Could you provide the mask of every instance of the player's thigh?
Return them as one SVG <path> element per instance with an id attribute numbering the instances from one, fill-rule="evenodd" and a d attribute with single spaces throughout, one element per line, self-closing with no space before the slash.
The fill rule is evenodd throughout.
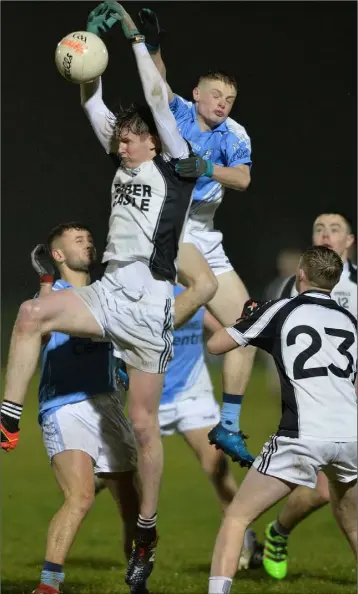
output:
<path id="1" fill-rule="evenodd" d="M 137 369 L 131 366 L 127 366 L 129 379 L 128 402 L 128 410 L 129 416 L 132 421 L 139 420 L 145 417 L 155 419 L 159 427 L 158 418 L 158 410 L 163 386 L 164 374 L 152 373 Z"/>
<path id="2" fill-rule="evenodd" d="M 94 495 L 94 484 L 93 461 L 90 455 L 86 452 L 79 450 L 66 450 L 56 454 L 52 459 L 52 467 L 57 481 L 66 499 L 71 497 L 87 499 L 90 503 Z"/>
<path id="3" fill-rule="evenodd" d="M 204 256 L 194 244 L 190 243 L 181 243 L 178 254 L 178 281 L 187 287 L 197 283 L 199 279 L 204 277 L 212 282 L 213 288 L 217 288 L 217 281 L 214 274 Z"/>
<path id="4" fill-rule="evenodd" d="M 211 312 L 223 325 L 228 326 L 233 325 L 240 316 L 245 302 L 249 299 L 249 294 L 244 284 L 235 271 L 231 270 L 232 271 L 225 272 L 217 276 L 218 288 L 212 300 L 206 305 Z"/>
<path id="5" fill-rule="evenodd" d="M 90 336 L 99 337 L 103 337 L 103 331 L 95 318 L 83 302 L 70 288 L 66 290 L 56 291 L 46 296 L 26 302 L 22 307 L 20 314 L 33 318 L 40 324 L 42 334 L 48 333 L 54 330 L 69 334 L 73 334 L 84 337 Z"/>
<path id="6" fill-rule="evenodd" d="M 251 467 L 244 480 L 241 484 L 229 508 L 227 513 L 235 517 L 245 518 L 247 524 L 249 524 L 259 517 L 263 513 L 289 494 L 296 486 L 275 477 L 262 474 L 253 467 Z"/>
<path id="7" fill-rule="evenodd" d="M 315 488 L 316 492 L 322 500 L 328 502 L 330 499 L 329 482 L 327 477 L 322 470 L 317 473 L 317 481 L 316 486 Z"/>

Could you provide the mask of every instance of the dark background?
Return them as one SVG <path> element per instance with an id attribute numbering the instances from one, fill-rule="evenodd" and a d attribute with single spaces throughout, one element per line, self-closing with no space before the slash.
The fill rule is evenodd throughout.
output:
<path id="1" fill-rule="evenodd" d="M 225 248 L 233 264 L 255 296 L 275 274 L 276 253 L 283 247 L 306 247 L 309 243 L 313 217 L 321 211 L 333 209 L 343 210 L 356 220 L 356 178 L 357 146 L 356 131 L 356 42 L 357 2 L 221 2 L 151 2 L 143 4 L 157 11 L 160 20 L 167 33 L 163 49 L 169 83 L 177 93 L 189 98 L 197 76 L 212 68 L 220 67 L 234 74 L 239 82 L 239 95 L 231 116 L 245 126 L 252 140 L 252 185 L 246 193 L 228 192 L 216 218 L 216 226 L 225 232 Z M 109 214 L 112 167 L 96 139 L 80 107 L 79 88 L 65 81 L 54 66 L 54 54 L 57 42 L 69 32 L 86 28 L 87 14 L 98 4 L 93 2 L 1 2 L 2 30 L 2 276 L 3 329 L 11 322 L 17 306 L 37 289 L 37 278 L 30 265 L 30 249 L 44 240 L 52 226 L 67 220 L 82 220 L 92 227 L 99 253 L 104 249 Z M 110 62 L 104 77 L 104 97 L 111 108 L 120 101 L 125 104 L 142 97 L 132 53 L 118 26 L 113 28 L 105 39 L 110 55 Z M 143 5 L 138 2 L 124 5 L 133 16 Z"/>

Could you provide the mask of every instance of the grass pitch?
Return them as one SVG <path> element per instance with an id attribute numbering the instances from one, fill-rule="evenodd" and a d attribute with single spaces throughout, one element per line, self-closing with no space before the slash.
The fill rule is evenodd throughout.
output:
<path id="1" fill-rule="evenodd" d="M 159 512 L 159 529 L 160 539 L 155 570 L 150 580 L 150 589 L 153 594 L 206 594 L 212 549 L 220 520 L 220 512 L 212 489 L 201 471 L 195 458 L 179 436 L 165 438 L 165 467 Z M 36 381 L 34 381 L 26 405 L 21 426 L 21 439 L 17 450 L 9 454 L 2 453 L 2 594 L 29 594 L 38 583 L 44 554 L 47 525 L 62 500 L 48 463 L 37 422 Z M 356 592 L 356 569 L 348 546 L 332 519 L 329 506 L 313 515 L 291 535 L 289 551 L 290 567 L 288 578 L 280 582 L 274 582 L 261 570 L 238 573 L 231 594 L 346 594 Z M 65 566 L 66 579 L 64 587 L 65 594 L 114 594 L 129 593 L 124 581 L 125 564 L 121 547 L 121 522 L 109 493 L 103 492 L 99 496 L 81 529 Z M 263 443 L 276 427 L 280 412 L 279 401 L 268 394 L 263 369 L 257 365 L 250 384 L 241 416 L 241 427 L 250 434 L 249 446 L 252 453 L 258 453 Z M 261 540 L 265 524 L 276 516 L 278 506 L 264 515 L 254 526 Z M 240 481 L 246 472 L 233 464 L 236 478 Z M 220 378 L 216 371 L 213 376 L 220 395 Z"/>

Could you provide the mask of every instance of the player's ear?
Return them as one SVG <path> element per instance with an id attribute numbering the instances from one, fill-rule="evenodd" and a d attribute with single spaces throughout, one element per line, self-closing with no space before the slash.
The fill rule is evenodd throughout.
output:
<path id="1" fill-rule="evenodd" d="M 61 250 L 60 250 L 56 248 L 52 248 L 51 253 L 51 255 L 56 264 L 59 264 L 63 262 L 64 260 L 64 256 Z"/>
<path id="2" fill-rule="evenodd" d="M 349 234 L 347 237 L 346 248 L 348 249 L 354 244 L 355 238 L 353 234 Z"/>
<path id="3" fill-rule="evenodd" d="M 198 101 L 200 97 L 200 91 L 198 87 L 195 87 L 193 90 L 193 97 L 194 101 Z"/>
<path id="4" fill-rule="evenodd" d="M 149 135 L 150 148 L 151 150 L 155 150 L 158 155 L 161 152 L 162 148 L 161 142 L 159 136 L 155 135 Z"/>

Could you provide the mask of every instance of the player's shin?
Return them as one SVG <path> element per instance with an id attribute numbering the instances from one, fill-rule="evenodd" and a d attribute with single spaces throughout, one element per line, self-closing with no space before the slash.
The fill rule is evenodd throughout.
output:
<path id="1" fill-rule="evenodd" d="M 31 319 L 31 313 L 26 308 L 26 302 L 21 308 L 12 333 L 5 383 L 4 399 L 8 400 L 19 405 L 23 405 L 30 380 L 35 372 L 41 348 L 41 337 L 40 326 L 35 320 Z"/>
<path id="2" fill-rule="evenodd" d="M 225 578 L 231 580 L 236 573 L 240 554 L 243 545 L 245 532 L 247 525 L 243 519 L 234 517 L 228 513 L 222 523 L 216 540 L 212 559 L 211 572 L 211 577 L 220 576 L 225 576 Z"/>

